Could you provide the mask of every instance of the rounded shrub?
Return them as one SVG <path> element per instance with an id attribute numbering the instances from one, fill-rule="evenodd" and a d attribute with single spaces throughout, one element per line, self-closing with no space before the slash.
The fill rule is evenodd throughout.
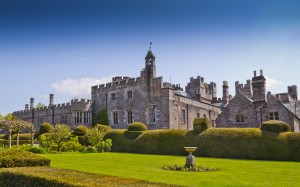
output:
<path id="1" fill-rule="evenodd" d="M 211 124 L 210 124 L 208 119 L 206 118 L 195 118 L 193 122 L 193 126 L 194 132 L 199 133 L 204 131 L 211 127 Z"/>
<path id="2" fill-rule="evenodd" d="M 100 130 L 104 130 L 105 131 L 113 129 L 109 126 L 107 125 L 98 124 L 93 125 L 94 128 L 98 128 Z"/>
<path id="3" fill-rule="evenodd" d="M 263 122 L 260 128 L 262 131 L 275 132 L 273 133 L 289 132 L 291 131 L 291 127 L 286 123 L 278 120 L 268 120 L 270 121 Z"/>
<path id="4" fill-rule="evenodd" d="M 141 122 L 134 122 L 130 124 L 128 128 L 128 131 L 146 131 L 147 129 L 146 125 Z"/>
<path id="5" fill-rule="evenodd" d="M 143 133 L 143 131 L 128 131 L 128 130 L 124 132 L 125 136 L 130 139 L 136 139 L 139 135 Z"/>
<path id="6" fill-rule="evenodd" d="M 39 132 L 40 134 L 49 133 L 52 131 L 53 127 L 50 123 L 44 122 L 46 123 L 42 123 L 40 127 Z"/>
<path id="7" fill-rule="evenodd" d="M 80 125 L 76 127 L 72 133 L 73 135 L 78 136 L 83 136 L 88 132 L 88 128 L 87 127 L 83 125 Z"/>

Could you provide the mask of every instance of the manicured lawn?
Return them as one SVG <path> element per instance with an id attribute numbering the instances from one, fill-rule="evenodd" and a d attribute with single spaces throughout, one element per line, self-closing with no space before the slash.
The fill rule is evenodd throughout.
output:
<path id="1" fill-rule="evenodd" d="M 275 186 L 299 186 L 300 182 L 300 162 L 286 162 L 264 161 L 241 160 L 206 158 L 197 158 L 197 164 L 204 164 L 221 169 L 219 171 L 211 172 L 189 172 L 169 171 L 161 169 L 164 165 L 185 164 L 185 157 L 179 156 L 170 156 L 154 155 L 138 154 L 116 153 L 84 154 L 77 153 L 75 154 L 51 154 L 43 155 L 52 160 L 51 165 L 53 167 L 70 169 L 94 173 L 106 174 L 115 176 L 138 179 L 157 182 L 189 186 Z"/>

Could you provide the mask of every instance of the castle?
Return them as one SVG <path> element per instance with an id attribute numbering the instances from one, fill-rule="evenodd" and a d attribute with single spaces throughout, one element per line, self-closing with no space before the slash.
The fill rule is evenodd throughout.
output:
<path id="1" fill-rule="evenodd" d="M 288 93 L 272 95 L 271 93 L 266 94 L 266 79 L 263 75 L 262 69 L 258 77 L 254 71 L 254 77 L 244 85 L 237 82 L 235 84 L 236 94 L 233 98 L 229 94 L 227 81 L 223 81 L 223 94 L 222 98 L 217 98 L 217 87 L 215 82 L 206 83 L 203 77 L 199 76 L 195 78 L 191 77 L 189 82 L 183 91 L 179 84 L 173 84 L 163 81 L 163 77 L 156 77 L 156 58 L 150 48 L 146 55 L 144 67 L 137 78 L 131 78 L 127 76 L 118 76 L 112 78 L 112 82 L 100 85 L 96 85 L 91 88 L 91 100 L 75 99 L 69 103 L 54 105 L 53 102 L 54 96 L 50 93 L 50 99 L 49 106 L 40 108 L 34 108 L 34 98 L 30 98 L 30 109 L 27 103 L 24 110 L 12 113 L 17 117 L 33 123 L 37 131 L 43 122 L 48 122 L 54 124 L 67 124 L 74 128 L 79 125 L 92 126 L 92 115 L 94 115 L 100 110 L 106 110 L 109 118 L 109 125 L 114 128 L 127 128 L 132 122 L 137 121 L 145 123 L 149 129 L 193 129 L 193 120 L 197 117 L 203 117 L 208 118 L 213 127 L 260 127 L 261 122 L 273 119 L 280 120 L 290 124 L 293 131 L 299 132 L 300 115 L 300 111 L 299 107 L 300 101 L 297 100 L 297 86 L 293 85 L 288 87 Z"/>
<path id="2" fill-rule="evenodd" d="M 247 80 L 247 83 L 245 85 L 241 84 L 237 81 L 235 84 L 236 89 L 236 94 L 233 98 L 223 110 L 221 114 L 216 118 L 217 127 L 240 127 L 259 128 L 262 122 L 270 120 L 279 120 L 285 122 L 291 126 L 292 131 L 299 132 L 300 116 L 300 111 L 299 106 L 300 102 L 297 97 L 297 86 L 293 85 L 288 87 L 288 92 L 273 95 L 271 92 L 266 93 L 266 79 L 263 74 L 263 70 L 260 70 L 260 75 L 257 75 L 255 70 L 252 80 Z"/>
<path id="3" fill-rule="evenodd" d="M 34 98 L 30 99 L 30 108 L 25 104 L 25 110 L 13 112 L 16 117 L 31 122 L 35 125 L 37 131 L 42 122 L 48 122 L 53 124 L 64 123 L 69 125 L 73 128 L 79 125 L 92 126 L 92 115 L 98 111 L 104 109 L 107 111 L 109 119 L 109 125 L 114 128 L 127 128 L 129 124 L 135 121 L 139 121 L 145 123 L 149 129 L 193 129 L 193 120 L 197 117 L 207 117 L 214 127 L 215 121 L 221 110 L 229 102 L 230 98 L 228 91 L 228 83 L 224 80 L 223 91 L 223 99 L 217 98 L 216 83 L 210 82 L 209 84 L 204 82 L 204 78 L 199 76 L 195 78 L 191 78 L 184 91 L 179 84 L 172 84 L 167 82 L 163 82 L 163 77 L 156 77 L 156 58 L 150 48 L 145 57 L 145 65 L 140 73 L 140 77 L 134 78 L 123 76 L 112 78 L 112 82 L 107 84 L 93 86 L 91 89 L 91 100 L 72 100 L 71 103 L 54 105 L 53 100 L 54 96 L 50 93 L 50 99 L 49 106 L 41 108 L 34 108 Z"/>

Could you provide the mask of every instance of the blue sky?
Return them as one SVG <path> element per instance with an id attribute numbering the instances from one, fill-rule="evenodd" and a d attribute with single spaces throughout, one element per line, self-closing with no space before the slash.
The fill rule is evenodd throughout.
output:
<path id="1" fill-rule="evenodd" d="M 235 95 L 234 82 L 239 81 L 244 83 L 253 76 L 253 71 L 263 69 L 265 74 L 268 78 L 268 90 L 273 93 L 286 92 L 288 85 L 296 85 L 300 86 L 298 73 L 300 69 L 300 2 L 295 0 L 196 0 L 91 0 L 87 1 L 79 0 L 42 0 L 0 0 L 0 63 L 1 67 L 0 80 L 1 86 L 0 113 L 4 115 L 11 112 L 24 109 L 24 105 L 28 103 L 30 97 L 35 97 L 35 105 L 39 102 L 48 105 L 50 92 L 55 94 L 55 104 L 68 102 L 73 98 L 90 98 L 90 85 L 105 83 L 113 76 L 119 75 L 137 77 L 144 65 L 144 58 L 149 47 L 149 42 L 153 42 L 152 49 L 156 56 L 157 76 L 163 76 L 165 81 L 181 84 L 183 88 L 192 76 L 203 76 L 207 82 L 216 82 L 218 87 L 218 94 L 221 98 L 223 80 L 227 80 L 229 84 L 230 94 Z"/>

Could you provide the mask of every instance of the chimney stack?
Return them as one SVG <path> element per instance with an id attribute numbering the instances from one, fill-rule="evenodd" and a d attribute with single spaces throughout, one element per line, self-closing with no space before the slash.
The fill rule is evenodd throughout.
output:
<path id="1" fill-rule="evenodd" d="M 54 96 L 54 94 L 50 94 L 50 97 L 49 106 L 53 106 Z"/>
<path id="2" fill-rule="evenodd" d="M 263 70 L 260 70 L 260 76 L 263 76 Z"/>
<path id="3" fill-rule="evenodd" d="M 256 77 L 256 71 L 254 71 L 254 77 Z"/>
<path id="4" fill-rule="evenodd" d="M 28 110 L 29 109 L 29 105 L 27 104 L 25 104 L 25 110 Z"/>
<path id="5" fill-rule="evenodd" d="M 223 102 L 225 103 L 229 102 L 229 95 L 228 86 L 228 82 L 227 81 L 223 81 L 223 87 L 222 85 L 223 89 Z"/>
<path id="6" fill-rule="evenodd" d="M 34 98 L 30 98 L 30 110 L 34 109 Z"/>

